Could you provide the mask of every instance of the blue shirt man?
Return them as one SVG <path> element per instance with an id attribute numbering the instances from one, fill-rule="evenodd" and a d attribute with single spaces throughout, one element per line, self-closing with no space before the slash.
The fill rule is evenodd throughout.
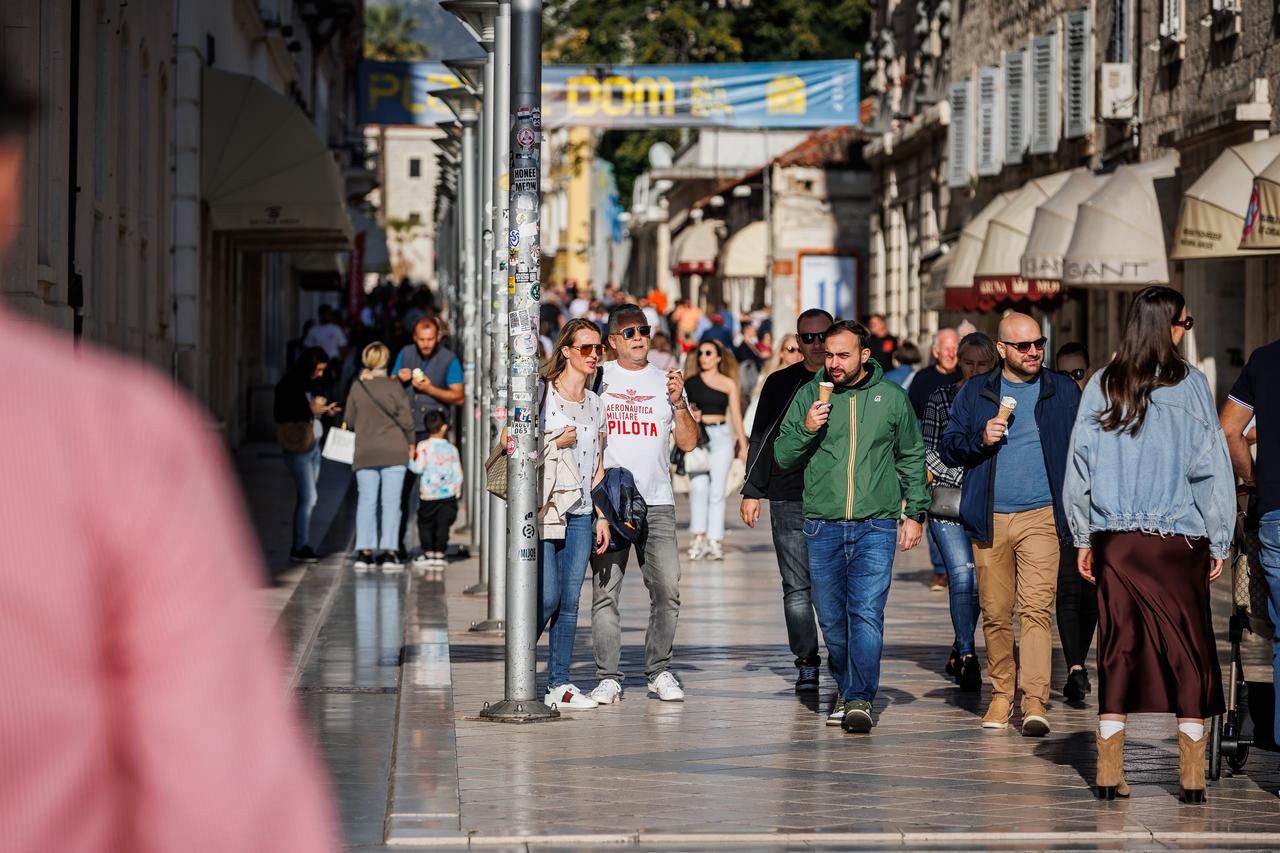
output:
<path id="1" fill-rule="evenodd" d="M 1020 382 L 1001 376 L 1001 395 L 1011 397 L 1018 403 L 1010 419 L 999 454 L 994 494 L 994 511 L 998 513 L 1013 513 L 1050 507 L 1053 501 L 1044 460 L 1039 431 L 1034 414 L 1040 391 L 1039 381 Z"/>

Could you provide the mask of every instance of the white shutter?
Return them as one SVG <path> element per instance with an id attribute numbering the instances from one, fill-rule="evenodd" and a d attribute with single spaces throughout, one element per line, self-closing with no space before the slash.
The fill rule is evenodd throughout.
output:
<path id="1" fill-rule="evenodd" d="M 1000 109 L 1000 69 L 993 67 L 978 70 L 976 101 L 977 157 L 977 175 L 982 176 L 990 176 L 999 174 L 1003 164 L 1001 140 Z"/>
<path id="2" fill-rule="evenodd" d="M 1162 38 L 1181 40 L 1182 27 L 1181 14 L 1181 0 L 1161 0 L 1161 11 L 1159 33 Z"/>
<path id="3" fill-rule="evenodd" d="M 950 120 L 948 131 L 948 187 L 967 187 L 972 173 L 972 129 L 973 123 L 971 106 L 972 94 L 971 81 L 966 80 L 952 83 L 949 90 Z"/>
<path id="4" fill-rule="evenodd" d="M 1058 55 L 1057 33 L 1051 33 L 1033 38 L 1031 50 L 1031 120 L 1029 150 L 1031 154 L 1048 154 L 1057 151 L 1059 130 Z"/>
<path id="5" fill-rule="evenodd" d="M 1065 20 L 1064 47 L 1064 137 L 1070 139 L 1088 136 L 1092 129 L 1092 101 L 1091 40 L 1090 14 L 1088 9 L 1067 12 Z"/>
<path id="6" fill-rule="evenodd" d="M 1006 54 L 1004 61 L 1004 79 L 1003 84 L 1004 108 L 1004 159 L 1007 164 L 1021 164 L 1027 146 L 1028 137 L 1027 114 L 1027 54 L 1025 50 Z"/>

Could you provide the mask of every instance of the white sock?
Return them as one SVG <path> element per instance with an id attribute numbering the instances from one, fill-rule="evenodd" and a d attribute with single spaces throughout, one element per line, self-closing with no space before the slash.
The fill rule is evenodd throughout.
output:
<path id="1" fill-rule="evenodd" d="M 1178 732 L 1185 734 L 1194 741 L 1199 741 L 1204 735 L 1204 723 L 1178 723 Z"/>
<path id="2" fill-rule="evenodd" d="M 1126 725 L 1124 721 L 1104 720 L 1100 720 L 1098 726 L 1098 731 L 1101 737 L 1105 740 L 1124 730 Z"/>

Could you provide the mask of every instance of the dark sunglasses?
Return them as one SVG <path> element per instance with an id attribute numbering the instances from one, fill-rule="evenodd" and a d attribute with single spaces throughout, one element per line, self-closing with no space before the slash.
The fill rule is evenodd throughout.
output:
<path id="1" fill-rule="evenodd" d="M 699 350 L 698 355 L 704 357 L 711 357 L 717 355 L 717 351 L 712 349 L 713 350 Z"/>
<path id="2" fill-rule="evenodd" d="M 813 332 L 811 333 L 798 333 L 797 336 L 802 343 L 808 345 L 812 344 L 816 342 L 820 342 L 824 340 L 824 333 L 820 332 Z"/>
<path id="3" fill-rule="evenodd" d="M 1013 342 L 1009 341 L 1000 341 L 1007 346 L 1015 348 L 1019 353 L 1026 354 L 1034 347 L 1038 351 L 1043 352 L 1048 338 L 1042 337 L 1032 341 Z"/>
<path id="4" fill-rule="evenodd" d="M 1188 315 L 1184 320 L 1175 320 L 1171 323 L 1173 327 L 1181 327 L 1185 330 L 1190 331 L 1194 325 L 1194 317 Z"/>
<path id="5" fill-rule="evenodd" d="M 652 328 L 650 325 L 641 325 L 624 328 L 614 333 L 619 334 L 626 340 L 631 340 L 638 335 L 647 338 L 651 336 Z"/>
<path id="6" fill-rule="evenodd" d="M 1080 381 L 1087 375 L 1087 369 L 1083 368 L 1077 368 L 1066 372 L 1073 380 Z"/>
<path id="7" fill-rule="evenodd" d="M 594 355 L 600 356 L 603 352 L 603 344 L 588 344 L 586 345 L 579 345 L 575 346 L 571 345 L 567 348 L 578 352 L 581 357 L 585 358 Z"/>

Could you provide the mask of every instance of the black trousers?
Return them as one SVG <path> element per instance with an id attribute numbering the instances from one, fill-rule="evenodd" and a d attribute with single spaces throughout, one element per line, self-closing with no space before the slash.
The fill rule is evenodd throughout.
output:
<path id="1" fill-rule="evenodd" d="M 1098 600 L 1096 587 L 1080 576 L 1077 567 L 1077 550 L 1070 541 L 1061 542 L 1056 611 L 1059 634 L 1068 669 L 1077 665 L 1083 666 L 1088 656 L 1098 619 Z"/>
<path id="2" fill-rule="evenodd" d="M 450 529 L 458 515 L 458 501 L 455 496 L 446 499 L 431 501 L 421 501 L 417 510 L 418 530 L 424 553 L 447 553 Z"/>

